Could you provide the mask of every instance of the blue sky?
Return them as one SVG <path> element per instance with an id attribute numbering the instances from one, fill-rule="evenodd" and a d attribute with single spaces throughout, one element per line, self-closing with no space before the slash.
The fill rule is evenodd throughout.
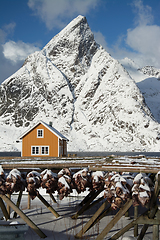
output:
<path id="1" fill-rule="evenodd" d="M 35 51 L 43 48 L 50 40 L 53 37 L 73 19 L 80 14 L 86 17 L 90 27 L 94 34 L 97 42 L 103 45 L 103 46 L 114 58 L 119 59 L 127 57 L 133 60 L 142 66 L 148 65 L 152 65 L 160 68 L 160 11 L 160 0 L 1 0 L 0 5 L 0 83 L 20 68 L 27 56 Z"/>

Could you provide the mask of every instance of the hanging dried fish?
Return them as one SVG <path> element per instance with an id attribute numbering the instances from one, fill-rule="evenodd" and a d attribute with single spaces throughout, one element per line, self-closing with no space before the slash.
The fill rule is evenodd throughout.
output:
<path id="1" fill-rule="evenodd" d="M 42 171 L 40 176 L 41 178 L 41 184 L 42 188 L 46 188 L 46 193 L 51 193 L 49 194 L 55 193 L 55 192 L 58 188 L 58 176 L 55 172 L 54 174 L 51 170 L 45 169 L 47 170 Z"/>
<path id="2" fill-rule="evenodd" d="M 27 184 L 27 191 L 28 191 L 30 196 L 32 200 L 37 196 L 37 189 L 41 186 L 41 182 L 40 173 L 39 173 L 36 171 L 30 171 L 32 172 L 28 173 L 26 178 Z"/>

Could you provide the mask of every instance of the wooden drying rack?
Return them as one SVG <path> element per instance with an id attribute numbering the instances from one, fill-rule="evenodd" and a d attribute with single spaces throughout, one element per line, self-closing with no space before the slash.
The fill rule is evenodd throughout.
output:
<path id="1" fill-rule="evenodd" d="M 149 225 L 153 225 L 153 240 L 158 240 L 159 238 L 160 212 L 157 206 L 157 198 L 159 193 L 160 187 L 160 174 L 158 174 L 158 178 L 155 183 L 154 193 L 151 199 L 150 205 L 146 212 L 138 216 L 138 207 L 134 207 L 134 220 L 124 227 L 111 237 L 110 236 L 109 240 L 113 240 L 117 239 L 121 236 L 131 228 L 134 227 L 134 236 L 139 238 L 136 240 L 142 240 L 147 230 Z M 11 169 L 16 168 L 20 170 L 33 169 L 37 168 L 42 169 L 47 168 L 56 170 L 64 168 L 81 168 L 88 167 L 90 170 L 95 171 L 99 170 L 104 171 L 130 172 L 158 173 L 160 171 L 160 167 L 148 166 L 142 166 L 142 167 L 111 164 L 108 165 L 103 163 L 103 165 L 98 162 L 98 166 L 96 163 L 69 163 L 63 164 L 45 164 L 45 166 L 42 164 L 23 164 L 23 169 L 21 164 L 2 164 L 3 169 Z M 20 192 L 17 200 L 17 204 L 13 203 L 8 196 L 4 195 L 0 195 L 0 206 L 6 219 L 9 219 L 9 215 L 3 201 L 12 208 L 15 212 L 14 217 L 17 213 L 41 238 L 47 237 L 19 208 L 22 192 Z M 75 236 L 75 238 L 82 238 L 85 233 L 111 211 L 111 206 L 106 199 L 101 205 L 97 211 Z M 83 200 L 80 204 L 81 208 L 72 216 L 72 219 L 75 219 L 85 211 L 93 206 L 103 200 L 103 196 L 95 200 L 103 189 L 96 191 L 91 191 Z M 128 199 L 124 205 L 117 213 L 109 223 L 97 237 L 96 240 L 100 240 L 104 238 L 115 225 L 124 214 L 126 215 L 129 209 L 132 205 L 132 199 Z M 37 196 L 48 209 L 53 213 L 55 217 L 59 217 L 59 215 L 42 196 L 38 192 Z M 142 230 L 138 236 L 138 224 L 143 224 Z M 54 202 L 55 202 L 53 195 L 51 197 Z"/>
<path id="2" fill-rule="evenodd" d="M 95 171 L 99 170 L 102 171 L 133 172 L 156 173 L 160 170 L 160 158 L 150 157 L 146 157 L 142 155 L 134 156 L 126 156 L 127 158 L 122 164 L 121 159 L 123 156 L 114 155 L 103 157 L 105 156 L 87 157 L 76 157 L 73 155 L 70 157 L 65 157 L 61 158 L 51 157 L 36 158 L 32 157 L 33 158 L 21 157 L 12 157 L 1 158 L 0 156 L 1 163 L 0 163 L 3 169 L 8 170 L 6 169 L 11 170 L 14 168 L 16 168 L 20 170 L 23 169 L 51 169 L 57 171 L 60 169 L 65 168 L 81 168 L 88 167 L 90 170 Z M 158 165 L 154 166 L 154 165 L 149 163 L 149 159 L 153 159 L 157 161 Z M 146 159 L 145 163 L 141 163 L 141 159 L 142 159 L 144 158 Z M 136 161 L 138 160 L 139 162 Z"/>

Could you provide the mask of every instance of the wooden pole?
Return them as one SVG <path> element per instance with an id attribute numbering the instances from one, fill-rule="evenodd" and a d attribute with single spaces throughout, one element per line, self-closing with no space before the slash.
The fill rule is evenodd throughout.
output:
<path id="1" fill-rule="evenodd" d="M 31 199 L 28 191 L 28 202 L 27 209 L 31 209 Z"/>
<path id="2" fill-rule="evenodd" d="M 104 199 L 104 196 L 101 197 L 94 201 L 88 206 L 87 211 L 89 209 Z"/>
<path id="3" fill-rule="evenodd" d="M 6 220 L 7 221 L 10 217 L 4 203 L 1 197 L 0 198 L 0 206 L 4 216 Z"/>
<path id="4" fill-rule="evenodd" d="M 53 195 L 51 193 L 49 194 L 51 198 L 54 203 L 58 203 L 57 202 Z"/>
<path id="5" fill-rule="evenodd" d="M 38 191 L 37 192 L 37 196 L 41 201 L 53 214 L 57 219 L 60 215 L 51 207 L 53 206 L 49 206 L 51 205 L 40 195 Z"/>
<path id="6" fill-rule="evenodd" d="M 139 240 L 143 239 L 146 232 L 148 228 L 149 224 L 149 221 L 148 224 L 144 224 L 138 237 L 137 240 Z M 155 214 L 158 209 L 157 204 L 154 208 Z M 153 216 L 154 217 L 148 217 L 152 219 L 155 217 Z M 152 213 L 153 213 L 153 212 L 152 211 Z M 150 214 L 149 213 L 149 215 L 150 215 Z"/>
<path id="7" fill-rule="evenodd" d="M 17 201 L 16 206 L 19 208 L 22 196 L 22 191 L 19 191 L 19 193 Z M 13 217 L 14 218 L 18 217 L 17 216 L 17 213 L 15 211 Z"/>
<path id="8" fill-rule="evenodd" d="M 159 225 L 153 225 L 153 240 L 159 240 Z"/>
<path id="9" fill-rule="evenodd" d="M 88 193 L 86 197 L 85 195 L 85 197 L 81 202 L 79 205 L 79 206 L 83 206 L 91 197 L 92 196 L 94 195 L 96 191 L 92 191 Z"/>
<path id="10" fill-rule="evenodd" d="M 159 225 L 153 225 L 153 240 L 158 240 L 159 238 Z M 157 211 L 156 219 L 160 222 L 160 210 Z"/>
<path id="11" fill-rule="evenodd" d="M 149 210 L 146 211 L 141 215 L 135 219 L 127 225 L 122 229 L 115 234 L 107 240 L 115 240 L 119 238 L 120 237 L 131 228 L 134 226 L 136 226 L 138 224 L 145 224 L 143 228 L 143 231 L 142 232 L 138 237 L 139 240 L 141 239 L 141 240 L 143 239 L 143 235 L 147 229 L 148 228 L 144 227 L 152 224 L 155 225 L 159 225 L 159 221 L 160 223 L 158 216 L 157 219 L 148 218 L 147 214 Z M 158 229 L 156 226 L 153 230 L 153 234 L 154 240 L 158 240 L 160 238 L 157 238 L 158 233 Z M 156 213 L 157 209 L 157 206 L 155 206 L 154 210 Z M 153 214 L 153 211 L 152 212 Z M 158 212 L 159 214 L 159 211 Z"/>
<path id="12" fill-rule="evenodd" d="M 4 195 L 0 195 L 1 198 L 15 211 L 16 211 L 19 216 L 33 229 L 41 238 L 45 238 L 47 237 L 34 223 L 20 210 L 8 197 Z"/>
<path id="13" fill-rule="evenodd" d="M 74 219 L 77 219 L 79 215 L 80 215 L 85 211 L 87 210 L 90 204 L 100 193 L 101 191 L 102 193 L 102 188 L 101 190 L 97 190 L 89 199 L 85 205 L 79 210 L 75 213 L 77 214 L 75 214 L 70 218 Z"/>
<path id="14" fill-rule="evenodd" d="M 89 225 L 87 231 L 91 228 L 97 223 L 111 211 L 113 210 L 111 209 L 113 208 L 109 207 L 105 210 L 101 212 L 104 212 L 102 213 L 97 217 L 95 221 L 90 224 L 90 227 Z M 77 238 L 79 238 L 78 236 Z M 75 237 L 76 239 L 76 236 Z"/>
<path id="15" fill-rule="evenodd" d="M 109 204 L 107 200 L 106 200 L 97 211 L 85 225 L 80 232 L 78 232 L 75 236 L 75 238 L 81 238 L 84 233 L 86 232 L 95 221 L 104 210 L 108 204 Z"/>
<path id="16" fill-rule="evenodd" d="M 141 219 L 148 211 L 149 210 L 146 211 L 135 220 L 132 221 L 123 228 L 120 230 L 115 234 L 111 236 L 108 240 L 116 240 L 120 237 L 131 228 L 135 226 L 134 225 L 138 223 L 138 222 L 141 223 Z"/>
<path id="17" fill-rule="evenodd" d="M 128 218 L 129 216 L 129 210 L 127 210 L 125 214 L 125 217 Z"/>
<path id="18" fill-rule="evenodd" d="M 102 240 L 114 226 L 118 221 L 125 213 L 131 206 L 132 204 L 132 199 L 128 199 L 124 206 L 122 207 L 114 217 L 104 229 L 98 236 L 96 239 L 97 240 Z"/>
<path id="19" fill-rule="evenodd" d="M 100 216 L 95 220 L 94 225 L 104 217 L 110 212 L 112 211 L 111 205 L 110 207 L 105 210 L 101 215 L 100 213 Z"/>
<path id="20" fill-rule="evenodd" d="M 157 207 L 156 200 L 157 202 L 157 197 L 159 193 L 160 185 L 160 174 L 158 174 L 157 177 L 157 179 L 155 183 L 154 193 L 153 194 L 150 205 L 150 210 L 149 217 L 150 219 L 154 218 L 158 208 Z M 138 240 L 144 239 L 143 238 L 148 228 L 149 224 L 144 224 L 144 225 L 141 230 L 140 234 L 137 239 Z"/>
<path id="21" fill-rule="evenodd" d="M 131 228 L 134 226 L 135 222 L 135 220 L 133 220 L 133 221 L 120 230 L 115 234 L 111 236 L 108 240 L 116 240 Z"/>
<path id="22" fill-rule="evenodd" d="M 9 215 L 9 219 L 10 217 L 10 207 L 7 203 L 7 211 Z M 9 194 L 7 194 L 8 198 L 11 199 L 11 195 Z"/>
<path id="23" fill-rule="evenodd" d="M 138 206 L 135 206 L 134 209 L 134 219 L 137 219 L 138 217 Z M 138 235 L 138 224 L 134 226 L 134 237 L 137 237 Z"/>

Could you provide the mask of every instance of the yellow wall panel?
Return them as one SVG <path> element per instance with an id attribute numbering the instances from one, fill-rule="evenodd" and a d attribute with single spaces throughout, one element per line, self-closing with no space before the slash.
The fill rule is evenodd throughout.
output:
<path id="1" fill-rule="evenodd" d="M 31 146 L 49 146 L 49 155 L 46 156 L 57 157 L 58 157 L 59 153 L 58 149 L 59 147 L 58 141 L 59 141 L 58 137 L 49 130 L 44 126 L 41 123 L 29 132 L 28 133 L 28 134 L 23 137 L 22 142 L 22 156 L 38 156 L 42 157 L 47 155 L 31 155 Z M 44 137 L 42 138 L 37 138 L 37 129 L 43 129 L 44 131 Z"/>

